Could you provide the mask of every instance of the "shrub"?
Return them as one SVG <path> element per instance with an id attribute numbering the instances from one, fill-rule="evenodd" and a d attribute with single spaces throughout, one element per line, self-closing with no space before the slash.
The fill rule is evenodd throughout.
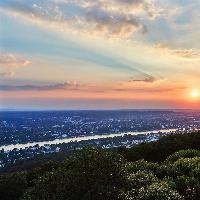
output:
<path id="1" fill-rule="evenodd" d="M 181 158 L 187 158 L 200 157 L 200 150 L 189 149 L 187 150 L 181 150 L 177 152 L 176 152 L 168 157 L 166 160 L 168 162 L 174 162 Z"/>
<path id="2" fill-rule="evenodd" d="M 159 181 L 157 177 L 152 173 L 151 173 L 144 171 L 138 171 L 138 172 L 131 174 L 128 176 L 128 179 L 130 183 L 131 188 L 137 189 L 138 188 L 145 187 L 155 182 L 158 182 Z"/>
<path id="3" fill-rule="evenodd" d="M 128 173 L 134 173 L 140 170 L 143 171 L 156 172 L 159 167 L 159 164 L 158 163 L 148 162 L 142 159 L 142 160 L 137 161 L 133 162 L 130 162 L 126 164 L 126 169 Z"/>
<path id="4" fill-rule="evenodd" d="M 162 182 L 158 183 L 154 183 L 147 187 L 148 188 L 142 187 L 138 190 L 133 190 L 128 193 L 126 197 L 126 200 L 183 200 L 183 197 L 177 192 L 169 187 L 169 185 L 165 182 Z"/>

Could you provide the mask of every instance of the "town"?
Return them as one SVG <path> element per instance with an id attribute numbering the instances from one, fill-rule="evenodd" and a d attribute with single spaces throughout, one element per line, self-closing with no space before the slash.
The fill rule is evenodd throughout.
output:
<path id="1" fill-rule="evenodd" d="M 137 144 L 158 140 L 161 136 L 171 134 L 166 131 L 173 129 L 179 131 L 192 131 L 200 129 L 200 112 L 176 110 L 177 111 L 148 111 L 140 110 L 136 111 L 128 110 L 123 110 L 121 111 L 45 111 L 23 112 L 15 112 L 13 111 L 0 113 L 0 144 L 1 148 L 0 161 L 0 168 L 4 168 L 5 166 L 14 164 L 19 161 L 32 158 L 36 155 L 45 155 L 57 152 L 64 152 L 64 153 L 83 148 L 85 146 L 89 146 L 107 148 L 114 148 L 123 146 L 127 147 L 131 147 Z M 82 138 L 96 135 L 102 135 L 106 137 L 102 138 L 98 138 L 76 141 L 76 137 Z M 64 142 L 45 144 L 45 142 L 52 141 L 58 139 L 61 141 L 64 139 L 75 139 L 67 143 Z M 24 148 L 16 146 L 19 144 L 31 144 Z M 109 137 L 110 134 L 119 134 L 114 137 Z M 152 133 L 156 130 L 163 130 L 162 132 Z M 145 131 L 151 131 L 147 134 L 144 134 Z M 136 132 L 140 133 L 142 134 L 130 134 Z M 128 133 L 124 135 L 119 135 L 121 133 Z M 44 143 L 44 145 L 40 145 L 40 141 Z M 11 149 L 6 147 L 15 146 Z M 38 143 L 38 144 L 31 145 L 32 143 Z"/>

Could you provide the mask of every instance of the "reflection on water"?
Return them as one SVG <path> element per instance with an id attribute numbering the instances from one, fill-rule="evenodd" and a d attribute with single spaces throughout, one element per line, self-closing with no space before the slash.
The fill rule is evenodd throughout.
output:
<path id="1" fill-rule="evenodd" d="M 42 146 L 46 145 L 57 144 L 73 142 L 77 142 L 81 141 L 97 139 L 110 138 L 116 137 L 118 136 L 131 135 L 146 134 L 155 133 L 155 134 L 160 132 L 163 133 L 167 133 L 174 132 L 178 129 L 165 129 L 161 130 L 150 131 L 140 132 L 130 132 L 114 134 L 100 135 L 87 136 L 83 136 L 71 138 L 58 139 L 50 141 L 37 142 L 22 144 L 20 144 L 1 146 L 0 149 L 4 149 L 6 151 L 12 150 L 15 148 L 19 149 L 22 148 L 22 149 L 33 146 L 37 145 Z"/>

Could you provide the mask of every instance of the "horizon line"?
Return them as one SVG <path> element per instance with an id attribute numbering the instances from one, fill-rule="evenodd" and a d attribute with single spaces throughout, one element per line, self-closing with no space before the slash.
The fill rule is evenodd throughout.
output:
<path id="1" fill-rule="evenodd" d="M 9 109 L 5 108 L 7 109 L 0 109 L 0 112 L 51 112 L 74 111 L 180 111 L 200 111 L 200 109 L 196 109 L 180 108 L 126 108 L 128 109 L 123 108 L 119 109 L 115 108 L 111 109 L 28 109 Z"/>

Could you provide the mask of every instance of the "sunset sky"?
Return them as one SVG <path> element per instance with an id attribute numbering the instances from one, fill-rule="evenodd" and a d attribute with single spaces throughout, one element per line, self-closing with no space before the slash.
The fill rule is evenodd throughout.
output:
<path id="1" fill-rule="evenodd" d="M 200 0 L 44 0 L 0 0 L 0 109 L 7 109 L 128 109 L 139 109 L 200 108 L 200 12 Z"/>

